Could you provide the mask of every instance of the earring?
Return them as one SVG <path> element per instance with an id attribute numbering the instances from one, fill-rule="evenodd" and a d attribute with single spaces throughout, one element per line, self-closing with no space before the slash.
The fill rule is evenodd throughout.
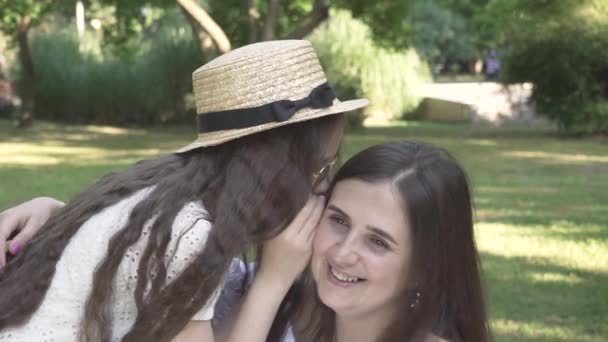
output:
<path id="1" fill-rule="evenodd" d="M 410 305 L 411 308 L 414 308 L 420 301 L 420 297 L 421 295 L 419 291 L 416 292 L 416 293 L 414 302 L 411 304 Z"/>

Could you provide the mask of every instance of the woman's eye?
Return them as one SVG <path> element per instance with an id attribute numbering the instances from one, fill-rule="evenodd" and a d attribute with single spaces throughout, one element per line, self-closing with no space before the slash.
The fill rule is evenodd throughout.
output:
<path id="1" fill-rule="evenodd" d="M 341 217 L 337 216 L 334 216 L 330 217 L 331 220 L 340 225 L 344 225 L 346 224 L 346 220 L 345 220 Z"/>
<path id="2" fill-rule="evenodd" d="M 347 221 L 344 217 L 337 215 L 333 215 L 329 217 L 330 227 L 331 227 L 338 232 L 342 233 L 346 233 L 349 229 L 350 228 L 350 224 L 348 220 Z"/>
<path id="3" fill-rule="evenodd" d="M 373 238 L 370 238 L 371 242 L 375 245 L 373 246 L 379 247 L 385 249 L 389 249 L 389 245 L 383 240 L 375 237 L 371 237 Z"/>

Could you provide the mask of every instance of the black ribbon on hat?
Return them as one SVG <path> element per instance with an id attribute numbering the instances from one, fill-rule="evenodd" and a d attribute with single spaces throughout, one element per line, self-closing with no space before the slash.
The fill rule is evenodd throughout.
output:
<path id="1" fill-rule="evenodd" d="M 330 107 L 336 97 L 335 93 L 332 88 L 328 83 L 323 83 L 312 90 L 308 96 L 299 100 L 280 100 L 256 107 L 205 113 L 199 113 L 197 116 L 198 133 L 205 133 L 224 130 L 246 128 L 274 122 L 283 122 L 289 120 L 298 110 L 308 107 L 316 109 Z"/>

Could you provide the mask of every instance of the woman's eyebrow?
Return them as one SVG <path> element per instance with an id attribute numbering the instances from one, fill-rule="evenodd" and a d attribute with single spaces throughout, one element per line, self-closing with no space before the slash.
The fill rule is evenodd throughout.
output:
<path id="1" fill-rule="evenodd" d="M 350 216 L 345 212 L 343 210 L 332 204 L 329 204 L 326 209 L 328 209 L 336 212 L 340 214 L 346 218 L 350 218 Z"/>
<path id="2" fill-rule="evenodd" d="M 396 241 L 389 233 L 382 229 L 377 227 L 371 226 L 368 225 L 367 228 L 376 234 L 392 242 L 393 244 L 398 245 L 398 244 Z"/>

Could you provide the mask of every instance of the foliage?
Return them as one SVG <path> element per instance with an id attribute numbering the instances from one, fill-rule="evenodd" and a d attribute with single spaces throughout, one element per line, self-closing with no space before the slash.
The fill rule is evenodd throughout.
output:
<path id="1" fill-rule="evenodd" d="M 397 47 L 407 47 L 409 40 L 409 24 L 406 19 L 411 7 L 409 0 L 393 0 L 378 2 L 363 0 L 336 0 L 328 2 L 332 8 L 345 9 L 351 11 L 354 16 L 362 20 L 370 26 L 374 39 L 384 46 Z M 112 25 L 104 25 L 104 36 L 107 43 L 117 46 L 132 44 L 132 38 L 143 32 L 155 22 L 149 15 L 150 11 L 161 10 L 169 10 L 175 7 L 176 0 L 86 0 L 85 3 L 92 8 L 107 6 L 113 7 L 115 20 Z M 199 4 L 206 9 L 213 18 L 227 34 L 233 46 L 237 47 L 249 43 L 250 34 L 249 17 L 247 3 L 241 0 L 198 0 Z M 291 0 L 282 2 L 275 35 L 277 39 L 284 37 L 293 31 L 309 14 L 312 10 L 315 0 Z M 255 28 L 259 31 L 265 23 L 269 1 L 253 0 L 256 21 Z"/>
<path id="2" fill-rule="evenodd" d="M 419 59 L 415 51 L 411 50 L 392 50 L 380 47 L 374 43 L 370 28 L 361 21 L 353 18 L 345 11 L 335 11 L 328 23 L 324 25 L 310 37 L 318 53 L 330 80 L 336 86 L 338 93 L 342 98 L 363 97 L 368 98 L 372 104 L 365 110 L 364 116 L 358 116 L 359 122 L 366 118 L 382 121 L 400 118 L 403 114 L 412 110 L 416 107 L 420 100 L 415 94 L 414 90 L 422 83 L 429 80 L 429 74 L 427 66 Z"/>
<path id="3" fill-rule="evenodd" d="M 529 81 L 534 83 L 533 99 L 539 112 L 556 120 L 563 130 L 608 131 L 608 12 L 605 7 L 596 6 L 597 1 L 574 1 L 564 0 L 557 2 L 547 2 L 542 7 L 535 2 L 531 3 L 522 1 L 512 2 L 513 24 L 506 27 L 510 44 L 503 61 L 504 81 L 508 83 Z"/>
<path id="4" fill-rule="evenodd" d="M 233 46 L 237 47 L 247 44 L 251 42 L 251 28 L 249 25 L 249 16 L 248 9 L 244 1 L 240 0 L 209 0 L 207 8 L 212 16 L 224 30 L 230 39 Z M 277 21 L 277 25 L 275 34 L 277 39 L 284 37 L 293 31 L 300 22 L 312 11 L 313 0 L 298 0 L 296 1 L 286 1 L 282 2 L 281 13 Z M 261 0 L 253 1 L 254 9 L 254 27 L 257 34 L 254 39 L 256 42 L 260 37 L 259 35 L 267 19 L 268 7 L 269 1 Z"/>
<path id="5" fill-rule="evenodd" d="M 0 30 L 8 35 L 15 35 L 23 18 L 28 17 L 31 21 L 31 25 L 38 24 L 42 17 L 52 9 L 62 5 L 66 1 L 59 1 L 53 5 L 54 1 L 48 0 L 21 0 L 17 1 L 11 0 L 0 0 Z"/>
<path id="6" fill-rule="evenodd" d="M 337 0 L 334 2 L 336 8 L 347 10 L 351 12 L 354 18 L 358 19 L 365 23 L 370 27 L 372 36 L 374 41 L 381 46 L 385 47 L 400 48 L 408 48 L 411 31 L 410 25 L 407 18 L 411 10 L 411 0 L 396 0 L 380 1 L 358 0 Z"/>
<path id="7" fill-rule="evenodd" d="M 22 69 L 21 87 L 18 88 L 21 99 L 21 105 L 16 117 L 18 127 L 27 127 L 31 125 L 33 116 L 35 109 L 34 90 L 35 78 L 35 70 L 31 56 L 29 45 L 29 33 L 32 27 L 37 26 L 46 13 L 54 9 L 59 8 L 67 2 L 58 0 L 56 4 L 48 0 L 40 1 L 24 0 L 26 1 L 6 1 L 2 0 L 0 3 L 0 30 L 10 37 L 10 43 L 17 47 L 20 65 Z"/>
<path id="8" fill-rule="evenodd" d="M 115 56 L 125 59 L 133 59 L 137 53 L 139 49 L 142 37 L 154 31 L 160 25 L 161 19 L 165 17 L 167 13 L 174 12 L 175 4 L 175 0 L 82 0 L 85 4 L 87 12 L 87 16 L 101 20 L 102 24 L 101 28 L 103 34 L 101 44 L 104 50 Z"/>
<path id="9" fill-rule="evenodd" d="M 417 50 L 425 59 L 433 64 L 444 63 L 448 61 L 464 61 L 473 59 L 476 55 L 475 49 L 471 43 L 468 28 L 468 23 L 464 17 L 458 13 L 450 10 L 432 1 L 416 1 L 411 15 L 413 44 Z"/>
<path id="10" fill-rule="evenodd" d="M 190 87 L 190 74 L 200 63 L 200 59 L 190 43 L 189 26 L 174 0 L 83 0 L 89 17 L 102 20 L 102 32 L 89 31 L 81 40 L 66 29 L 56 32 L 56 28 L 51 26 L 50 31 L 36 36 L 31 45 L 38 83 L 35 87 L 35 98 L 45 110 L 40 112 L 40 118 L 74 122 L 139 123 L 160 121 L 184 116 L 183 100 Z M 397 40 L 391 42 L 391 33 L 405 33 L 397 30 L 388 32 L 389 23 L 406 24 L 407 1 L 389 1 L 385 5 L 362 2 L 334 1 L 331 6 L 352 8 L 363 21 L 381 23 L 372 29 L 360 22 L 363 40 L 359 42 L 350 39 L 352 47 L 360 45 L 358 66 L 339 66 L 342 62 L 348 63 L 352 53 L 348 44 L 338 43 L 343 48 L 339 51 L 333 48 L 324 50 L 328 60 L 334 60 L 332 54 L 345 54 L 341 62 L 335 63 L 336 77 L 344 96 L 357 93 L 375 99 L 373 111 L 394 119 L 412 108 L 417 100 L 412 92 L 412 87 L 426 71 L 414 52 L 400 52 L 379 48 L 373 41 L 378 40 L 383 46 L 398 46 L 404 42 Z M 221 1 L 210 0 L 199 2 L 226 31 L 236 47 L 249 42 L 249 14 L 242 1 L 232 0 Z M 314 0 L 297 0 L 283 3 L 277 23 L 277 38 L 286 35 L 311 13 Z M 162 28 L 168 17 L 178 21 L 181 31 L 179 39 L 168 39 Z M 259 16 L 256 24 L 258 31 L 264 24 L 267 1 L 253 1 Z M 381 20 L 381 9 L 390 9 L 394 16 Z M 347 27 L 337 38 L 349 36 Z M 396 72 L 391 65 L 396 65 L 404 73 Z M 329 45 L 337 42 L 325 39 Z M 389 87 L 393 92 L 382 91 Z"/>
<path id="11" fill-rule="evenodd" d="M 147 43 L 140 42 L 140 49 L 132 60 L 126 60 L 109 54 L 99 55 L 83 50 L 78 39 L 73 32 L 66 30 L 36 35 L 32 42 L 33 59 L 37 70 L 36 101 L 44 110 L 39 111 L 38 117 L 58 121 L 77 123 L 108 123 L 119 124 L 148 123 L 172 120 L 192 120 L 185 107 L 184 98 L 191 88 L 191 72 L 200 65 L 200 56 L 189 29 L 180 25 L 174 26 L 167 22 Z M 90 40 L 95 37 L 86 37 Z"/>

